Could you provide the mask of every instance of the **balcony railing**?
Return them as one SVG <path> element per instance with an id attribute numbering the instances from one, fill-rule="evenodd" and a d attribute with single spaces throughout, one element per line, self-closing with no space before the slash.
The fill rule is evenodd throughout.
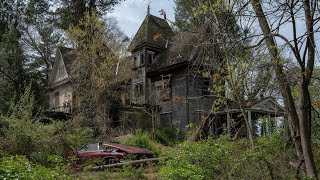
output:
<path id="1" fill-rule="evenodd" d="M 49 110 L 49 111 L 58 112 L 68 113 L 71 114 L 72 112 L 72 107 L 70 106 L 60 106 L 58 107 L 54 107 L 50 109 Z"/>

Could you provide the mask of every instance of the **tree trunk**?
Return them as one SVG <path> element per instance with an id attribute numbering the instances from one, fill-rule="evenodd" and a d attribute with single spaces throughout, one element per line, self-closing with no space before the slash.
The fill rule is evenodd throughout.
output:
<path id="1" fill-rule="evenodd" d="M 308 34 L 307 46 L 308 50 L 308 58 L 306 71 L 304 66 L 301 67 L 302 71 L 301 70 L 302 80 L 301 85 L 300 108 L 301 112 L 299 118 L 293 97 L 284 72 L 282 66 L 282 65 L 276 43 L 259 0 L 251 0 L 251 3 L 256 14 L 258 18 L 259 24 L 263 32 L 271 58 L 272 58 L 272 62 L 285 104 L 287 108 L 286 110 L 288 114 L 288 120 L 293 138 L 296 148 L 299 159 L 304 160 L 307 172 L 310 177 L 317 178 L 317 176 L 313 158 L 311 144 L 310 127 L 309 123 L 311 120 L 311 104 L 309 92 L 308 88 L 314 65 L 314 41 L 312 25 L 313 25 L 312 20 L 310 8 L 310 4 L 308 0 L 304 0 L 303 3 L 304 8 L 306 17 L 306 23 Z M 304 62 L 300 64 L 304 64 Z"/>
<path id="2" fill-rule="evenodd" d="M 307 172 L 309 176 L 317 178 L 316 168 L 315 165 L 312 151 L 311 142 L 310 124 L 311 118 L 311 104 L 310 97 L 308 89 L 308 86 L 306 85 L 305 78 L 303 78 L 303 80 L 301 84 L 301 95 L 300 102 L 301 108 L 300 106 L 301 111 L 301 115 L 299 123 L 300 129 L 301 141 L 304 160 Z"/>

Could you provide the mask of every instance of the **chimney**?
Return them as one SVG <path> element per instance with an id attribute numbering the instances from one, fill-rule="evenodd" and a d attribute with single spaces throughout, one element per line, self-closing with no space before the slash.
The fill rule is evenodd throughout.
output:
<path id="1" fill-rule="evenodd" d="M 147 15 L 150 15 L 150 3 L 147 8 Z"/>

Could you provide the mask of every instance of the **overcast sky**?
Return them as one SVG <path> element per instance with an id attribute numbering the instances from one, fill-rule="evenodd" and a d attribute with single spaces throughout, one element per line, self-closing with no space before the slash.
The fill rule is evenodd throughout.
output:
<path id="1" fill-rule="evenodd" d="M 108 16 L 111 16 L 117 18 L 120 27 L 128 36 L 128 37 L 132 38 L 137 31 L 145 17 L 147 13 L 147 8 L 149 1 L 150 0 L 126 0 L 119 5 L 115 7 L 114 12 L 109 14 Z M 174 5 L 175 7 L 173 0 L 152 0 L 150 6 L 151 10 L 150 12 L 151 14 L 156 16 L 161 17 L 159 12 L 162 8 L 166 11 L 167 17 L 170 21 L 174 21 Z"/>
<path id="2" fill-rule="evenodd" d="M 129 38 L 133 38 L 133 37 L 137 31 L 145 17 L 147 13 L 147 7 L 150 1 L 151 14 L 156 16 L 161 17 L 159 12 L 162 8 L 166 11 L 167 17 L 170 21 L 174 21 L 174 11 L 175 5 L 173 0 L 126 0 L 119 5 L 115 7 L 114 12 L 107 15 L 114 17 L 118 20 L 119 25 L 123 32 L 127 34 Z M 287 27 L 279 30 L 283 32 L 282 33 L 290 37 L 292 33 L 290 26 L 288 31 Z M 315 35 L 316 45 L 318 49 L 320 45 L 320 38 L 319 33 Z M 298 25 L 298 32 L 304 32 L 302 29 L 305 27 Z M 318 53 L 317 56 L 319 58 L 320 55 Z M 303 25 L 305 24 L 300 24 Z"/>

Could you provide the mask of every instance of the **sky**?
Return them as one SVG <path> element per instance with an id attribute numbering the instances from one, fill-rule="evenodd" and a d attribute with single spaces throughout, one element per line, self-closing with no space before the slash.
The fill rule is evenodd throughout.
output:
<path id="1" fill-rule="evenodd" d="M 135 34 L 140 26 L 145 17 L 147 13 L 147 7 L 150 1 L 150 14 L 160 17 L 162 17 L 159 12 L 162 8 L 166 13 L 167 15 L 167 19 L 171 21 L 174 21 L 174 9 L 175 5 L 173 1 L 174 0 L 127 0 L 118 5 L 115 7 L 113 12 L 108 15 L 110 17 L 115 17 L 118 21 L 118 23 L 122 31 L 128 35 L 128 37 L 132 38 Z"/>
<path id="2" fill-rule="evenodd" d="M 108 14 L 108 16 L 116 18 L 121 29 L 128 37 L 132 39 L 143 21 L 147 13 L 147 7 L 150 2 L 150 13 L 155 16 L 162 17 L 159 12 L 162 8 L 166 12 L 168 21 L 174 21 L 174 9 L 175 7 L 174 0 L 126 0 L 115 7 L 113 12 Z M 291 37 L 292 32 L 286 28 L 283 28 L 279 31 L 288 37 Z M 320 48 L 320 35 L 316 33 L 315 39 L 317 48 Z M 298 31 L 304 32 L 304 26 L 298 26 Z M 320 54 L 317 54 L 317 57 L 320 58 Z M 280 45 L 284 42 L 279 41 Z"/>

